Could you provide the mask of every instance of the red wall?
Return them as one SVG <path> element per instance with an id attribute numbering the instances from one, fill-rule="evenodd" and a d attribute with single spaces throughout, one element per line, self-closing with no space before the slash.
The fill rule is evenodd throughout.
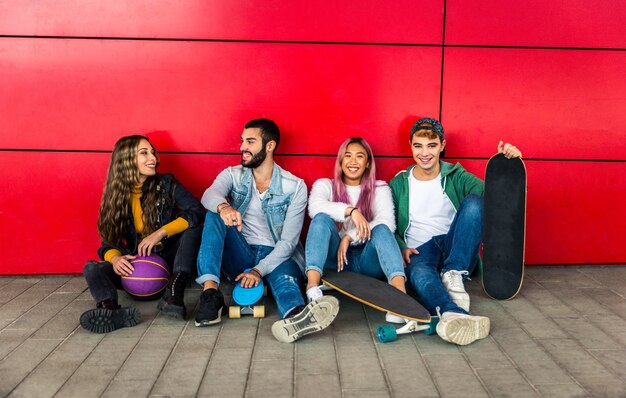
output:
<path id="1" fill-rule="evenodd" d="M 419 116 L 440 117 L 447 131 L 449 161 L 461 160 L 465 167 L 480 176 L 499 139 L 513 142 L 523 150 L 528 173 L 527 264 L 601 264 L 626 262 L 624 239 L 626 180 L 626 6 L 618 2 L 601 8 L 589 0 L 529 1 L 517 4 L 492 0 L 464 1 L 460 0 L 327 2 L 323 1 L 214 1 L 118 0 L 107 2 L 74 0 L 25 2 L 0 0 L 0 181 L 4 182 L 0 202 L 0 252 L 4 253 L 0 274 L 79 273 L 86 259 L 93 258 L 99 241 L 95 225 L 110 149 L 121 135 L 147 132 L 162 155 L 162 171 L 174 172 L 198 197 L 222 168 L 238 162 L 239 135 L 246 120 L 263 116 L 276 120 L 283 133 L 277 161 L 311 183 L 317 178 L 330 175 L 338 144 L 350 135 L 363 135 L 373 144 L 382 178 L 388 179 L 411 162 L 407 142 L 409 126 Z"/>

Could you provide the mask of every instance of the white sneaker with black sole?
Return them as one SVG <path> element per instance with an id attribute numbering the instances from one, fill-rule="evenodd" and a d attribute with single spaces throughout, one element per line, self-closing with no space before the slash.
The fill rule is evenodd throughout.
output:
<path id="1" fill-rule="evenodd" d="M 272 327 L 272 333 L 277 340 L 286 343 L 290 343 L 299 339 L 306 335 L 323 330 L 331 324 L 338 314 L 339 308 L 339 302 L 334 296 L 323 296 L 306 305 L 300 312 L 291 317 L 280 320 L 274 323 Z"/>

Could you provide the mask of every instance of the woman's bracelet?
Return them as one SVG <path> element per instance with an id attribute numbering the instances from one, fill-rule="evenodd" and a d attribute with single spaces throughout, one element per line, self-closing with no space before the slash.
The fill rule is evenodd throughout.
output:
<path id="1" fill-rule="evenodd" d="M 353 212 L 356 210 L 358 210 L 358 208 L 354 207 L 349 213 L 348 217 L 351 217 Z"/>
<path id="2" fill-rule="evenodd" d="M 225 208 L 232 206 L 228 203 L 223 203 L 219 205 L 218 204 L 217 212 L 218 216 Z M 221 207 L 222 208 L 218 207 L 221 205 L 225 205 Z"/>
<path id="3" fill-rule="evenodd" d="M 262 277 L 262 276 L 260 272 L 260 270 L 259 272 L 256 268 L 252 268 L 251 271 L 252 272 L 256 273 L 261 279 Z"/>

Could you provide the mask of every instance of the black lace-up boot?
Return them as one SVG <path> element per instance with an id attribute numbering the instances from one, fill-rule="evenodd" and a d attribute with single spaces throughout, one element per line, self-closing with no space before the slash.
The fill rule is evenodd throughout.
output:
<path id="1" fill-rule="evenodd" d="M 83 328 L 91 332 L 98 333 L 108 333 L 123 327 L 131 327 L 137 325 L 140 321 L 140 312 L 136 309 L 132 307 L 121 307 L 115 300 L 106 300 L 98 303 L 96 309 L 89 310 L 83 313 L 80 318 L 80 323 Z"/>
<path id="2" fill-rule="evenodd" d="M 158 304 L 157 308 L 165 314 L 172 317 L 183 320 L 186 318 L 186 307 L 184 301 L 184 293 L 189 277 L 188 273 L 178 272 L 173 275 L 167 288 Z"/>

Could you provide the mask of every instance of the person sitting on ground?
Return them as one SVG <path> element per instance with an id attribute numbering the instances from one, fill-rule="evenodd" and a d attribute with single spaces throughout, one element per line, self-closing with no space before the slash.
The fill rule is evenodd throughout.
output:
<path id="1" fill-rule="evenodd" d="M 441 315 L 436 329 L 439 336 L 446 341 L 461 345 L 469 344 L 488 335 L 491 321 L 486 317 L 469 315 L 470 299 L 464 288 L 464 283 L 480 260 L 478 254 L 482 235 L 483 181 L 465 170 L 459 163 L 453 164 L 440 160 L 446 145 L 443 127 L 439 121 L 429 118 L 421 118 L 412 126 L 409 141 L 415 163 L 395 176 L 390 182 L 396 213 L 397 228 L 395 235 L 402 252 L 410 285 L 417 293 L 424 306 L 434 315 Z M 521 157 L 521 152 L 513 145 L 500 141 L 497 150 L 508 158 Z"/>
<path id="2" fill-rule="evenodd" d="M 384 278 L 400 291 L 405 292 L 405 275 L 402 257 L 394 238 L 394 233 L 396 226 L 391 191 L 387 183 L 376 179 L 376 169 L 374 157 L 370 146 L 364 138 L 356 137 L 347 140 L 340 146 L 336 160 L 333 180 L 324 177 L 313 184 L 309 200 L 309 214 L 312 220 L 306 240 L 306 272 L 308 280 L 306 293 L 309 301 L 317 299 L 323 295 L 319 285 L 324 268 L 352 271 L 376 278 Z M 403 319 L 387 312 L 386 318 L 388 322 L 405 323 Z"/>
<path id="3" fill-rule="evenodd" d="M 139 311 L 132 307 L 122 308 L 118 303 L 117 289 L 122 289 L 121 278 L 130 274 L 135 270 L 131 262 L 137 254 L 144 256 L 155 253 L 163 257 L 171 268 L 172 276 L 158 306 L 163 313 L 181 319 L 185 319 L 184 291 L 188 282 L 195 276 L 195 265 L 202 231 L 199 227 L 205 212 L 201 204 L 173 175 L 156 173 L 160 163 L 159 156 L 146 136 L 133 135 L 119 138 L 113 150 L 101 202 L 98 223 L 98 229 L 103 241 L 97 253 L 102 261 L 88 261 L 83 270 L 89 290 L 97 303 L 97 308 L 84 312 L 80 318 L 80 324 L 87 330 L 98 333 L 110 332 L 119 328 L 137 325 L 140 318 Z"/>
<path id="4" fill-rule="evenodd" d="M 307 196 L 307 187 L 303 180 L 288 172 L 275 163 L 273 155 L 280 141 L 280 133 L 277 125 L 269 119 L 256 119 L 247 123 L 241 135 L 241 165 L 225 168 L 202 196 L 202 204 L 208 209 L 197 263 L 199 275 L 195 282 L 203 286 L 195 326 L 208 326 L 220 322 L 224 303 L 223 295 L 218 288 L 221 272 L 245 288 L 256 287 L 263 278 L 275 300 L 281 319 L 273 324 L 272 333 L 280 342 L 292 342 L 310 333 L 319 331 L 329 326 L 337 315 L 339 303 L 335 297 L 323 297 L 306 305 L 300 287 L 303 280 L 303 263 L 301 247 L 299 240 L 304 219 Z"/>

